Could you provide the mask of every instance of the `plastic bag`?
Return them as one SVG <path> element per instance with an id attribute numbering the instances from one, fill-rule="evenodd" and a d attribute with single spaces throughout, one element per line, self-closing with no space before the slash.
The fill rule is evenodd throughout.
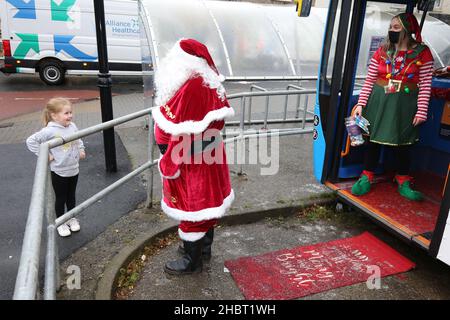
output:
<path id="1" fill-rule="evenodd" d="M 345 123 L 346 127 L 350 140 L 351 146 L 359 146 L 363 144 L 364 144 L 364 139 L 362 135 L 362 131 L 361 127 L 357 124 L 355 117 L 351 116 L 352 117 L 345 118 Z"/>
<path id="2" fill-rule="evenodd" d="M 368 120 L 361 116 L 355 116 L 355 121 L 358 126 L 364 131 L 365 131 L 365 133 L 369 134 L 369 129 L 368 127 L 370 124 Z"/>

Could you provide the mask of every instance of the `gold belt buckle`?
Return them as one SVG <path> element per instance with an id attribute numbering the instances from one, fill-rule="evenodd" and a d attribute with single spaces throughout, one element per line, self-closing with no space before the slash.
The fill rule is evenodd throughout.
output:
<path id="1" fill-rule="evenodd" d="M 385 88 L 385 93 L 393 93 L 400 92 L 401 88 L 402 81 L 400 80 L 392 80 L 390 79 L 388 83 L 384 88 Z"/>

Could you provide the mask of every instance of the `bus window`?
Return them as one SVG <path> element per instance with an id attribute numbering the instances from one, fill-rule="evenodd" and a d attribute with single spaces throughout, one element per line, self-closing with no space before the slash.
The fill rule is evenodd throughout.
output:
<path id="1" fill-rule="evenodd" d="M 332 70 L 334 63 L 334 55 L 336 48 L 336 38 L 340 17 L 340 9 L 342 4 L 341 0 L 331 2 L 327 19 L 324 43 L 322 53 L 319 80 L 319 99 L 321 107 L 320 112 L 324 130 L 326 129 L 327 114 L 329 109 L 330 100 L 331 80 Z"/>
<path id="2" fill-rule="evenodd" d="M 324 43 L 321 60 L 319 80 L 319 98 L 321 118 L 324 130 L 326 130 L 327 119 L 330 108 L 330 101 L 332 94 L 332 88 L 341 90 L 342 79 L 347 49 L 347 37 L 350 26 L 350 18 L 354 2 L 339 0 L 337 1 L 331 1 L 327 20 Z"/>
<path id="3" fill-rule="evenodd" d="M 357 85 L 362 86 L 363 81 L 367 73 L 370 61 L 374 53 L 383 42 L 388 32 L 389 23 L 393 16 L 406 11 L 406 5 L 398 4 L 385 4 L 373 1 L 368 1 L 366 11 L 360 47 L 358 58 L 358 62 L 356 74 L 357 80 Z"/>
<path id="4" fill-rule="evenodd" d="M 333 1 L 330 6 L 330 10 L 328 15 L 324 42 L 323 55 L 321 60 L 321 64 L 320 71 L 321 69 L 320 80 L 320 94 L 329 96 L 330 92 L 330 88 L 332 69 L 334 62 L 334 54 L 336 47 L 336 40 L 337 26 L 339 25 L 340 13 L 340 8 L 343 1 Z"/>

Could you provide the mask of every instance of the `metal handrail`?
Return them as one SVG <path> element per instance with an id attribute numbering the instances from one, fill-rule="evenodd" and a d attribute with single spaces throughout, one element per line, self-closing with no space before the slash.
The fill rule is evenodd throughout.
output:
<path id="1" fill-rule="evenodd" d="M 268 90 L 264 88 L 257 85 L 251 85 L 250 88 L 250 92 L 253 92 L 254 89 L 258 90 L 262 92 L 267 92 Z M 250 97 L 249 101 L 248 118 L 248 122 L 251 123 L 251 115 L 252 101 L 252 97 Z M 268 110 L 269 98 L 268 96 L 266 99 L 266 114 Z"/>
<path id="2" fill-rule="evenodd" d="M 289 90 L 285 90 L 265 91 L 257 92 L 251 91 L 253 92 L 245 92 L 227 95 L 228 100 L 236 99 L 240 98 L 241 100 L 247 97 L 268 96 L 266 97 L 273 96 L 279 96 L 283 95 L 287 96 L 292 95 L 315 94 L 317 90 L 313 89 Z M 267 126 L 267 123 L 298 122 L 298 119 L 295 118 L 291 119 L 279 119 L 267 120 L 265 117 L 264 122 L 264 126 Z M 242 118 L 240 123 L 244 124 L 261 123 L 261 121 L 255 120 L 251 121 L 250 119 L 246 123 Z M 244 109 L 245 112 L 245 102 L 241 102 L 242 105 L 241 110 Z M 268 109 L 267 100 L 266 101 L 266 114 L 268 113 Z M 304 114 L 303 124 L 307 120 Z M 232 121 L 226 124 L 237 124 Z M 251 86 L 263 89 L 265 88 L 255 86 Z M 293 87 L 295 85 L 289 85 Z"/>
<path id="3" fill-rule="evenodd" d="M 41 144 L 39 148 L 39 152 L 32 191 L 28 217 L 25 231 L 18 271 L 13 298 L 15 300 L 28 300 L 35 299 L 37 291 L 40 247 L 41 241 L 43 220 L 46 207 L 45 198 L 48 176 L 48 154 L 50 149 L 78 139 L 135 119 L 150 114 L 152 107 L 122 117 L 81 130 L 64 138 L 56 138 Z M 54 275 L 50 274 L 55 271 L 47 269 L 56 265 L 51 257 L 57 250 L 55 232 L 56 225 L 54 220 L 48 222 L 48 245 L 47 247 L 45 291 L 44 297 L 52 299 L 57 286 Z M 130 176 L 134 171 L 122 179 L 122 184 L 130 179 Z M 108 186 L 110 192 L 115 189 Z M 138 175 L 141 170 L 132 176 Z M 102 194 L 107 195 L 104 191 Z"/>
<path id="4" fill-rule="evenodd" d="M 224 80 L 228 82 L 251 81 L 317 81 L 319 77 L 315 76 L 226 76 Z M 366 77 L 366 75 L 359 75 L 355 77 L 355 79 L 360 80 L 364 80 Z"/>
<path id="5" fill-rule="evenodd" d="M 48 142 L 40 145 L 35 174 L 27 222 L 25 231 L 20 260 L 13 299 L 17 299 L 30 300 L 35 298 L 37 289 L 37 285 L 39 264 L 39 258 L 45 201 L 45 188 L 47 175 L 45 174 L 48 166 L 48 155 L 49 147 Z"/>
<path id="6" fill-rule="evenodd" d="M 286 120 L 287 116 L 288 102 L 288 96 L 286 96 L 285 101 L 284 109 L 284 113 L 283 120 Z M 286 87 L 286 90 L 289 90 L 290 88 L 299 89 L 297 90 L 302 90 L 305 88 L 296 85 L 290 84 Z M 296 119 L 298 116 L 298 112 L 300 105 L 300 95 L 298 95 L 297 98 L 296 116 Z"/>
<path id="7" fill-rule="evenodd" d="M 143 110 L 84 129 L 66 137 L 53 139 L 40 145 L 27 220 L 18 271 L 13 298 L 15 300 L 31 300 L 36 298 L 38 282 L 40 247 L 42 238 L 42 230 L 44 213 L 47 213 L 47 249 L 45 261 L 44 299 L 55 299 L 57 290 L 59 286 L 59 269 L 58 250 L 56 238 L 56 228 L 73 217 L 79 214 L 88 207 L 134 177 L 155 165 L 157 161 L 152 159 L 152 154 L 149 154 L 150 160 L 128 174 L 102 190 L 62 216 L 56 219 L 51 204 L 51 198 L 48 194 L 46 203 L 46 193 L 51 193 L 48 153 L 50 149 L 135 119 L 144 116 L 149 116 L 153 108 L 148 108 Z M 228 95 L 229 100 L 240 98 L 242 107 L 241 124 L 241 130 L 244 125 L 245 106 L 243 102 L 244 97 L 289 95 L 315 93 L 315 90 L 278 90 L 269 92 L 246 92 Z M 238 140 L 244 141 L 253 137 L 277 135 L 281 136 L 308 133 L 312 132 L 312 129 L 295 129 L 275 130 L 270 130 L 260 133 L 245 134 L 242 129 L 238 136 L 224 140 L 227 143 Z M 149 183 L 147 188 L 154 188 Z"/>
<path id="8" fill-rule="evenodd" d="M 316 93 L 316 90 L 286 90 L 264 91 L 262 90 L 267 90 L 261 87 L 255 86 L 251 86 L 262 91 L 260 92 L 253 92 L 255 91 L 238 93 L 227 96 L 228 100 L 236 99 L 240 99 L 241 110 L 240 125 L 240 135 L 234 140 L 240 140 L 242 145 L 241 146 L 241 150 L 244 150 L 245 138 L 244 130 L 245 120 L 245 97 L 265 96 L 267 97 L 266 102 L 266 106 L 264 124 L 264 128 L 267 129 L 268 105 L 270 96 L 295 95 L 314 93 Z M 238 175 L 243 175 L 243 165 L 245 157 L 245 153 L 243 151 L 241 154 L 242 159 L 239 162 L 239 166 Z M 251 120 L 249 122 L 251 125 Z"/>
<path id="9" fill-rule="evenodd" d="M 58 227 L 79 214 L 93 204 L 94 204 L 113 191 L 136 176 L 155 165 L 157 163 L 157 159 L 153 161 L 149 161 L 139 167 L 102 190 L 74 208 L 67 212 L 63 215 L 55 220 L 55 226 Z"/>
<path id="10" fill-rule="evenodd" d="M 299 134 L 312 133 L 314 129 L 313 128 L 309 129 L 301 129 L 279 130 L 277 129 L 265 131 L 261 133 L 258 133 L 244 134 L 242 138 L 240 135 L 233 137 L 225 139 L 224 144 L 236 141 L 242 139 L 250 139 L 260 137 L 268 137 L 276 135 L 277 136 L 286 136 Z"/>
<path id="11" fill-rule="evenodd" d="M 273 96 L 288 95 L 305 94 L 309 94 L 316 93 L 316 89 L 305 89 L 303 90 L 278 90 L 267 92 L 245 92 L 227 95 L 227 99 L 229 100 L 243 97 L 258 96 Z"/>

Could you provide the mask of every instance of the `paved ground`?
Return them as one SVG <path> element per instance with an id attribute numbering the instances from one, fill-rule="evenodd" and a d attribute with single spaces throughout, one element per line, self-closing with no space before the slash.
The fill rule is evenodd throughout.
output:
<path id="1" fill-rule="evenodd" d="M 24 105 L 16 102 L 11 105 L 2 105 L 0 119 L 6 114 L 15 114 L 15 117 L 0 120 L 0 162 L 2 166 L 0 173 L 0 265 L 0 299 L 10 299 L 13 292 L 31 193 L 36 160 L 36 156 L 27 150 L 24 142 L 27 137 L 41 128 L 40 111 L 21 115 Z M 107 197 L 84 212 L 80 219 L 82 230 L 68 239 L 59 239 L 60 258 L 64 259 L 75 250 L 93 239 L 109 225 L 144 201 L 146 194 L 142 178 L 134 178 L 117 193 Z M 80 165 L 80 176 L 77 191 L 77 202 L 80 203 L 131 171 L 132 162 L 118 134 L 116 134 L 116 152 L 118 172 L 113 174 L 106 173 L 102 133 L 84 138 L 88 157 Z M 79 100 L 72 100 L 77 113 L 74 120 L 80 128 L 85 128 L 101 122 L 99 99 L 88 100 L 83 103 L 75 103 Z M 114 102 L 115 116 L 123 115 L 143 108 L 142 94 L 129 96 L 125 99 L 117 95 Z M 72 79 L 64 89 L 41 91 L 38 83 L 32 86 L 22 77 L 22 83 L 27 83 L 28 88 L 22 90 L 35 89 L 34 99 L 47 98 L 56 94 L 66 96 L 70 95 L 75 96 L 77 91 L 70 89 L 70 84 L 78 79 Z M 20 97 L 24 92 L 20 92 L 20 84 L 13 81 L 7 85 L 15 92 L 1 93 L 2 97 Z M 124 130 L 127 126 L 132 126 L 137 130 L 147 133 L 143 128 L 146 121 L 142 119 L 122 126 Z M 34 100 L 34 110 L 41 110 L 44 100 L 40 101 Z M 45 246 L 45 232 L 41 251 L 43 257 Z M 82 97 L 85 90 L 81 90 L 78 96 Z M 142 91 L 141 87 L 134 85 L 136 89 Z"/>
<path id="2" fill-rule="evenodd" d="M 0 279 L 0 299 L 10 299 L 13 290 L 30 196 L 36 159 L 34 155 L 26 150 L 24 142 L 27 137 L 41 128 L 40 111 L 22 114 L 22 110 L 17 110 L 7 105 L 8 112 L 17 116 L 0 120 L 0 162 L 9 170 L 2 170 L 0 183 L 1 197 L 0 250 L 0 270 L 5 276 Z M 118 156 L 119 172 L 113 176 L 104 172 L 104 160 L 101 134 L 85 138 L 88 158 L 81 163 L 79 184 L 77 195 L 79 203 L 100 190 L 104 186 L 119 178 L 147 160 L 147 143 L 148 131 L 144 127 L 146 123 L 145 119 L 141 118 L 122 125 L 116 128 L 116 145 Z M 72 252 L 96 237 L 118 218 L 133 209 L 146 198 L 144 192 L 146 181 L 144 176 L 129 183 L 123 188 L 90 209 L 81 217 L 82 231 L 68 239 L 60 239 L 60 258 L 64 259 Z M 117 94 L 113 99 L 114 116 L 118 117 L 143 109 L 144 103 L 141 84 L 127 84 L 115 90 Z M 8 77 L 7 85 L 11 91 L 15 90 L 17 94 L 9 94 L 13 97 L 29 90 L 37 90 L 34 98 L 39 99 L 52 95 L 60 95 L 76 88 L 81 89 L 92 87 L 95 83 L 94 79 L 88 79 L 86 84 L 79 86 L 78 79 L 71 79 L 64 90 L 53 90 L 40 92 L 42 84 L 31 78 L 26 81 Z M 88 127 L 101 122 L 99 99 L 81 102 L 73 100 L 75 114 L 74 121 L 80 129 Z M 161 198 L 159 176 L 155 176 L 155 202 Z M 33 101 L 33 110 L 41 110 L 44 100 Z M 243 91 L 240 84 L 230 84 L 230 92 Z M 256 116 L 262 109 L 261 101 L 254 101 L 254 111 L 260 109 Z M 248 210 L 254 205 L 246 202 L 240 204 Z M 6 81 L 3 77 L 0 81 L 4 90 Z M 260 207 L 264 208 L 267 204 L 261 200 Z M 239 179 L 252 180 L 247 175 Z M 243 190 L 237 188 L 235 192 L 243 194 Z M 307 140 L 304 145 L 311 145 Z M 234 171 L 240 169 L 235 165 Z M 26 83 L 22 88 L 20 83 Z M 237 109 L 237 103 L 233 102 Z M 307 178 L 312 182 L 313 178 Z"/>
<path id="3" fill-rule="evenodd" d="M 3 168 L 0 172 L 0 209 L 2 213 L 0 219 L 0 232 L 1 236 L 0 247 L 0 268 L 2 275 L 0 279 L 0 299 L 7 299 L 11 298 L 19 261 L 24 229 L 26 221 L 35 168 L 36 156 L 27 150 L 23 142 L 13 144 L 0 144 L 0 162 Z M 74 251 L 94 238 L 119 217 L 133 209 L 145 199 L 145 191 L 140 179 L 136 178 L 123 187 L 118 193 L 106 197 L 99 203 L 87 209 L 79 219 L 82 227 L 81 231 L 66 239 L 59 238 L 60 258 L 64 259 Z M 97 134 L 84 139 L 87 150 L 87 159 L 81 163 L 79 181 L 77 192 L 77 202 L 80 203 L 126 174 L 131 171 L 131 164 L 126 151 L 118 135 L 116 135 L 116 151 L 118 172 L 113 174 L 106 174 L 104 168 L 103 139 L 101 134 Z M 45 234 L 44 235 L 41 252 L 45 248 Z"/>
<path id="4" fill-rule="evenodd" d="M 241 300 L 245 298 L 224 266 L 224 261 L 247 256 L 254 256 L 277 250 L 318 243 L 359 235 L 364 231 L 368 231 L 394 246 L 396 250 L 415 262 L 417 265 L 416 269 L 404 274 L 382 278 L 380 289 L 369 289 L 365 282 L 312 295 L 301 298 L 308 300 L 348 300 L 362 299 L 373 300 L 450 299 L 450 276 L 449 269 L 441 263 L 434 261 L 423 252 L 395 240 L 385 232 L 354 212 L 346 212 L 329 220 L 317 218 L 313 221 L 295 216 L 288 218 L 269 218 L 260 222 L 235 226 L 225 226 L 217 229 L 213 250 L 214 254 L 210 262 L 205 264 L 204 273 L 185 277 L 167 276 L 161 267 L 168 261 L 178 258 L 177 250 L 178 242 L 176 241 L 153 256 L 148 257 L 135 288 L 129 294 L 128 299 L 139 300 L 183 299 L 188 300 L 206 299 L 219 300 Z"/>
<path id="5" fill-rule="evenodd" d="M 120 266 L 126 269 L 127 264 L 118 265 L 128 255 L 137 259 L 128 266 L 136 279 L 125 278 L 133 289 L 116 291 L 120 299 L 146 300 L 173 299 L 236 299 L 244 299 L 230 275 L 224 269 L 224 261 L 241 256 L 255 255 L 280 249 L 321 242 L 358 235 L 365 231 L 370 232 L 416 263 L 417 268 L 406 274 L 383 278 L 381 290 L 369 290 L 364 283 L 337 289 L 309 296 L 303 299 L 408 299 L 450 299 L 449 267 L 430 257 L 419 248 L 409 246 L 377 226 L 369 219 L 354 212 L 323 217 L 319 215 L 310 219 L 291 217 L 270 217 L 254 223 L 256 213 L 272 208 L 281 208 L 276 213 L 287 214 L 283 208 L 296 206 L 324 195 L 325 189 L 314 181 L 311 174 L 311 143 L 309 135 L 302 138 L 283 138 L 278 175 L 266 177 L 259 175 L 260 166 L 244 166 L 245 176 L 237 176 L 237 165 L 230 166 L 233 187 L 238 196 L 229 213 L 229 217 L 236 217 L 230 226 L 225 224 L 217 229 L 213 258 L 202 274 L 179 278 L 166 276 L 161 269 L 166 261 L 178 257 L 176 250 L 178 243 L 177 236 L 161 237 L 156 246 L 149 245 L 142 251 L 132 252 L 130 248 L 136 248 L 159 232 L 175 227 L 176 223 L 163 215 L 157 202 L 151 210 L 141 207 L 120 218 L 95 240 L 73 253 L 62 265 L 63 288 L 58 295 L 59 299 L 86 299 L 105 298 L 104 280 L 109 278 L 111 270 L 119 271 Z M 64 272 L 72 265 L 80 266 L 82 282 L 81 290 L 69 290 L 65 282 L 70 275 Z M 139 144 L 139 137 L 131 128 L 127 138 Z M 146 255 L 144 264 L 137 269 L 137 262 L 142 254 Z"/>
<path id="6" fill-rule="evenodd" d="M 317 197 L 328 190 L 316 183 L 311 172 L 311 136 L 291 137 L 282 138 L 278 174 L 271 176 L 260 176 L 261 165 L 247 165 L 243 167 L 244 175 L 237 175 L 238 165 L 230 165 L 232 185 L 236 195 L 236 199 L 229 212 L 229 216 L 235 216 L 237 220 L 243 222 L 248 221 L 247 217 L 241 215 L 251 212 L 257 215 L 261 211 L 300 205 L 309 199 Z M 81 290 L 68 290 L 65 285 L 59 296 L 62 299 L 94 299 L 96 295 L 97 283 L 116 255 L 127 246 L 133 246 L 136 241 L 176 225 L 174 221 L 167 218 L 160 210 L 158 199 L 160 199 L 160 183 L 155 183 L 155 205 L 153 209 L 140 208 L 121 218 L 96 239 L 79 250 L 63 262 L 62 269 L 64 273 L 70 265 L 75 265 L 80 267 L 84 281 Z M 127 138 L 137 144 L 142 137 L 128 132 Z M 295 165 L 298 160 L 303 166 Z M 155 182 L 160 178 L 156 175 Z M 170 299 L 170 295 L 165 298 Z"/>
<path id="7" fill-rule="evenodd" d="M 228 274 L 223 272 L 223 261 L 241 255 L 252 255 L 295 245 L 320 242 L 357 234 L 369 230 L 418 264 L 418 268 L 403 278 L 393 277 L 383 280 L 382 290 L 368 292 L 364 285 L 357 285 L 307 297 L 309 299 L 449 299 L 448 267 L 430 258 L 421 250 L 406 246 L 397 239 L 374 226 L 367 218 L 352 217 L 336 221 L 317 219 L 310 221 L 294 218 L 268 219 L 249 224 L 259 213 L 269 210 L 282 214 L 285 207 L 296 207 L 325 195 L 327 190 L 316 182 L 312 175 L 312 139 L 310 135 L 299 137 L 282 137 L 279 141 L 279 157 L 275 157 L 276 152 L 267 154 L 270 161 L 265 165 L 243 165 L 244 175 L 238 175 L 239 165 L 230 164 L 232 183 L 237 197 L 228 215 L 236 217 L 234 226 L 223 226 L 217 230 L 217 240 L 214 245 L 215 256 L 202 275 L 193 276 L 198 283 L 193 287 L 189 281 L 167 278 L 161 273 L 163 262 L 175 256 L 176 241 L 166 247 L 160 248 L 156 255 L 149 257 L 132 291 L 126 297 L 132 299 L 239 299 L 243 298 Z M 102 281 L 112 269 L 122 267 L 114 264 L 118 256 L 157 233 L 175 227 L 176 223 L 163 215 L 159 207 L 161 192 L 159 176 L 154 174 L 154 205 L 152 209 L 143 207 L 145 177 L 140 178 L 106 200 L 82 217 L 82 231 L 72 239 L 62 242 L 61 262 L 62 288 L 58 295 L 58 299 L 93 299 L 98 297 Z M 0 148 L 4 148 L 0 155 L 19 169 L 4 172 L 3 187 L 5 192 L 12 183 L 31 189 L 33 157 L 22 149 L 24 139 L 39 128 L 38 112 L 0 121 Z M 8 251 L 10 247 L 19 246 L 29 198 L 25 193 L 22 201 L 11 194 L 1 212 L 12 212 L 1 216 L 11 220 L 2 231 L 2 266 L 13 271 L 18 260 L 8 259 L 12 251 Z M 135 120 L 116 129 L 119 150 L 123 144 L 124 173 L 146 161 L 148 131 L 144 128 L 145 120 Z M 81 167 L 86 185 L 80 188 L 79 200 L 100 184 L 106 183 L 99 138 L 92 137 L 87 149 L 96 150 Z M 82 128 L 100 122 L 98 99 L 75 104 L 75 122 Z M 142 93 L 114 96 L 114 111 L 115 117 L 144 108 Z M 80 290 L 69 290 L 66 285 L 67 270 L 70 265 L 80 266 L 82 279 Z M 8 299 L 15 277 L 14 271 L 2 278 L 3 299 Z M 275 111 L 279 117 L 284 105 L 283 99 L 273 100 Z M 265 100 L 255 101 L 256 118 L 261 116 Z M 261 175 L 262 168 L 277 168 L 276 175 Z M 242 91 L 238 84 L 230 84 L 229 92 Z M 13 221 L 12 207 L 21 212 Z M 14 159 L 22 159 L 22 164 L 14 163 Z M 237 102 L 232 102 L 239 112 Z M 13 126 L 1 126 L 13 122 Z M 126 203 L 125 208 L 118 207 Z M 275 139 L 270 146 L 276 144 Z"/>

